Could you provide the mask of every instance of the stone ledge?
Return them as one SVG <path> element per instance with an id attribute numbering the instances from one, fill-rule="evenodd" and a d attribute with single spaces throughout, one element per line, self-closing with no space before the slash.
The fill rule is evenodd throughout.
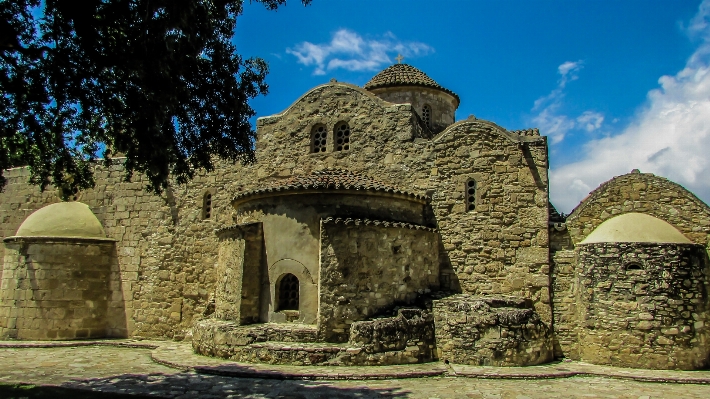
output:
<path id="1" fill-rule="evenodd" d="M 107 346 L 133 348 L 157 349 L 160 345 L 154 341 L 147 342 L 143 342 L 136 340 L 100 340 L 78 341 L 71 340 L 73 341 L 0 341 L 0 349 L 9 348 L 46 348 L 69 347 L 98 346 Z"/>

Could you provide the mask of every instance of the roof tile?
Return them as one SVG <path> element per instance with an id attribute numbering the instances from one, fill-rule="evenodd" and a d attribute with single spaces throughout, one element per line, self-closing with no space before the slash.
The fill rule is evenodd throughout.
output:
<path id="1" fill-rule="evenodd" d="M 368 176 L 362 175 L 343 169 L 323 169 L 325 170 L 316 171 L 308 175 L 295 176 L 284 181 L 281 181 L 273 185 L 247 191 L 238 194 L 233 198 L 236 200 L 269 192 L 280 191 L 291 191 L 327 189 L 336 190 L 356 190 L 391 193 L 404 195 L 421 200 L 429 200 L 427 196 L 402 190 L 377 180 Z"/>
<path id="2" fill-rule="evenodd" d="M 459 101 L 459 97 L 455 93 L 441 86 L 419 69 L 407 64 L 394 64 L 379 73 L 363 86 L 367 90 L 378 88 L 400 86 L 420 86 L 438 89 L 452 95 Z"/>

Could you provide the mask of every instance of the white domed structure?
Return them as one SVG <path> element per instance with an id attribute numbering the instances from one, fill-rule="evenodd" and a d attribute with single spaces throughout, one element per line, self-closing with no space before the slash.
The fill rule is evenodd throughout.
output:
<path id="1" fill-rule="evenodd" d="M 666 243 L 689 244 L 692 242 L 670 224 L 651 215 L 638 213 L 626 213 L 607 220 L 600 225 L 579 244 L 622 242 L 655 243 Z"/>
<path id="2" fill-rule="evenodd" d="M 16 235 L 18 237 L 67 237 L 82 238 L 105 239 L 106 237 L 103 227 L 91 210 L 88 205 L 78 202 L 62 202 L 49 205 L 34 212 L 24 221 L 18 229 Z"/>

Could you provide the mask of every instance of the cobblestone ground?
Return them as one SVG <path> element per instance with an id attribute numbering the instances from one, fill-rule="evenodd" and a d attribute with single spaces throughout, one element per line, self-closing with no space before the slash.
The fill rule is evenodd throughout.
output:
<path id="1" fill-rule="evenodd" d="M 62 348 L 0 348 L 0 384 L 25 383 L 57 386 L 173 398 L 281 398 L 286 399 L 335 398 L 486 398 L 507 399 L 550 398 L 629 398 L 636 399 L 679 398 L 710 398 L 710 385 L 663 383 L 649 383 L 598 377 L 582 377 L 529 380 L 482 379 L 461 377 L 433 377 L 390 380 L 346 381 L 307 381 L 225 377 L 180 371 L 153 363 L 148 349 L 85 346 Z"/>

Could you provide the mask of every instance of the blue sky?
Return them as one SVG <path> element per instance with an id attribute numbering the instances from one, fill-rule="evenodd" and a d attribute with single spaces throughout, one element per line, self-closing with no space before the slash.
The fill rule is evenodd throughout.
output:
<path id="1" fill-rule="evenodd" d="M 235 41 L 241 55 L 262 57 L 270 63 L 270 94 L 252 102 L 259 117 L 280 112 L 310 88 L 333 79 L 360 85 L 394 62 L 398 52 L 405 56 L 404 62 L 421 69 L 440 84 L 458 93 L 462 101 L 455 117 L 463 119 L 472 114 L 511 130 L 536 127 L 549 137 L 551 200 L 561 211 L 568 212 L 593 189 L 606 180 L 636 168 L 672 179 L 695 192 L 705 203 L 710 203 L 710 92 L 710 0 L 539 1 L 413 0 L 315 0 L 306 8 L 295 0 L 275 12 L 266 11 L 260 4 L 248 4 L 238 22 Z"/>

